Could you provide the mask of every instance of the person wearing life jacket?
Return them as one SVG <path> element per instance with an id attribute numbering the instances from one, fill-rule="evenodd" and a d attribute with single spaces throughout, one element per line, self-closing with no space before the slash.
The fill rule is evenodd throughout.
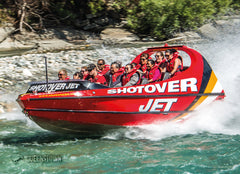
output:
<path id="1" fill-rule="evenodd" d="M 87 66 L 82 66 L 84 67 L 81 67 L 80 73 L 84 74 L 83 75 L 83 80 L 87 80 L 91 77 L 90 76 L 87 70 Z"/>
<path id="2" fill-rule="evenodd" d="M 63 69 L 61 69 L 60 71 L 59 69 L 58 76 L 58 80 L 69 80 L 70 78 L 67 74 L 67 70 Z"/>
<path id="3" fill-rule="evenodd" d="M 155 82 L 161 79 L 161 73 L 159 69 L 159 67 L 157 64 L 156 66 L 154 61 L 150 59 L 150 60 L 147 61 L 147 72 L 145 76 L 145 78 L 147 78 L 149 83 Z"/>
<path id="4" fill-rule="evenodd" d="M 79 79 L 83 79 L 83 74 L 80 72 L 75 72 L 73 75 L 73 79 L 76 79 L 74 80 Z"/>
<path id="5" fill-rule="evenodd" d="M 99 59 L 97 62 L 98 72 L 103 75 L 105 75 L 110 69 L 110 65 L 105 64 L 105 60 L 103 59 Z"/>
<path id="6" fill-rule="evenodd" d="M 110 87 L 112 87 L 116 84 L 114 84 L 117 80 L 118 77 L 119 79 L 124 72 L 125 71 L 121 68 L 119 63 L 115 62 L 114 61 L 111 65 L 110 70 L 109 72 L 105 74 L 106 80 L 107 78 L 108 86 Z"/>
<path id="7" fill-rule="evenodd" d="M 157 51 L 155 54 L 155 59 L 156 57 L 155 64 L 156 65 L 158 65 L 161 73 L 166 72 L 166 68 L 167 64 L 166 60 L 164 56 L 164 53 L 161 51 Z"/>
<path id="8" fill-rule="evenodd" d="M 137 63 L 134 62 L 130 64 L 134 67 L 132 68 L 135 68 L 137 67 Z"/>
<path id="9" fill-rule="evenodd" d="M 90 76 L 92 77 L 88 79 L 90 80 L 88 81 L 104 85 L 106 86 L 107 84 L 106 80 L 104 76 L 102 74 L 98 73 L 97 68 L 95 64 L 89 64 L 89 66 L 87 68 L 88 71 Z"/>
<path id="10" fill-rule="evenodd" d="M 167 72 L 169 72 L 171 76 L 172 77 L 177 75 L 180 74 L 183 69 L 183 62 L 182 58 L 179 54 L 175 49 L 169 49 L 165 51 L 165 57 L 166 57 L 168 62 L 167 65 Z"/>
<path id="11" fill-rule="evenodd" d="M 140 60 L 140 65 L 139 69 L 144 73 L 142 74 L 145 74 L 147 70 L 147 65 L 146 67 L 147 63 L 148 59 L 149 59 L 149 55 L 147 53 L 143 53 L 142 55 L 141 53 Z"/>
<path id="12" fill-rule="evenodd" d="M 133 68 L 133 65 L 131 64 L 127 64 L 125 67 L 125 73 L 122 75 L 120 80 L 118 84 L 113 87 L 127 86 L 131 86 L 135 85 L 140 84 L 140 73 L 138 73 L 137 69 Z"/>

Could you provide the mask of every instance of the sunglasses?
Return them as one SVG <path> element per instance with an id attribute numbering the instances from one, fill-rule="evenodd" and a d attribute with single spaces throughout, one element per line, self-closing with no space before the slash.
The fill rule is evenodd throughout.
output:
<path id="1" fill-rule="evenodd" d="M 142 61 L 143 60 L 147 60 L 144 58 L 139 59 Z"/>
<path id="2" fill-rule="evenodd" d="M 171 55 L 165 55 L 165 57 L 169 57 Z"/>
<path id="3" fill-rule="evenodd" d="M 100 66 L 105 65 L 103 64 L 97 64 Z"/>
<path id="4" fill-rule="evenodd" d="M 159 55 L 155 55 L 155 57 L 159 58 L 161 56 Z"/>
<path id="5" fill-rule="evenodd" d="M 58 74 L 58 76 L 61 76 L 65 74 L 63 74 Z"/>

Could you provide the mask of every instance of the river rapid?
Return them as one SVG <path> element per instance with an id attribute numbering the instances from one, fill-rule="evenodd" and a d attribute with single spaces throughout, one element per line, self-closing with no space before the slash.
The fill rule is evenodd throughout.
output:
<path id="1" fill-rule="evenodd" d="M 199 111 L 194 112 L 191 118 L 182 123 L 166 123 L 155 125 L 151 125 L 114 131 L 100 137 L 80 137 L 56 134 L 42 129 L 26 117 L 24 115 L 19 107 L 14 105 L 10 110 L 0 114 L 0 146 L 1 150 L 0 157 L 0 173 L 45 173 L 43 174 L 52 173 L 214 173 L 218 174 L 231 173 L 240 173 L 240 95 L 239 91 L 240 79 L 240 64 L 237 62 L 240 54 L 240 34 L 227 34 L 220 39 L 203 43 L 193 44 L 193 43 L 186 45 L 199 51 L 208 61 L 222 85 L 226 94 L 224 101 L 218 101 L 213 103 Z M 98 58 L 106 58 L 109 62 L 115 59 L 122 59 L 124 64 L 147 47 L 133 48 L 114 48 L 102 47 L 88 53 L 92 58 L 96 53 Z M 3 91 L 1 94 L 1 100 L 7 100 L 14 101 L 19 93 L 26 90 L 25 86 L 19 85 L 17 92 Z M 50 54 L 57 59 L 58 53 Z M 73 52 L 64 52 L 70 56 Z M 73 68 L 80 67 L 76 63 Z"/>

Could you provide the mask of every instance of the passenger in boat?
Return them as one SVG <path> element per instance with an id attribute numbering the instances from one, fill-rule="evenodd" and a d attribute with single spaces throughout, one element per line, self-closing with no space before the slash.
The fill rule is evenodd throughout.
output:
<path id="1" fill-rule="evenodd" d="M 137 65 L 138 64 L 134 62 L 130 64 L 133 66 L 134 69 Z"/>
<path id="2" fill-rule="evenodd" d="M 73 79 L 83 79 L 83 74 L 80 72 L 75 72 L 73 75 Z"/>
<path id="3" fill-rule="evenodd" d="M 80 71 L 83 75 L 83 80 L 88 80 L 90 77 L 87 70 L 87 66 L 83 66 L 83 68 L 82 66 Z"/>
<path id="4" fill-rule="evenodd" d="M 168 73 L 169 72 L 171 77 L 175 76 L 180 73 L 183 69 L 183 62 L 182 58 L 179 54 L 175 49 L 169 49 L 165 51 L 165 56 L 168 62 L 167 61 L 167 65 L 166 69 Z"/>
<path id="5" fill-rule="evenodd" d="M 120 70 L 120 71 L 124 72 L 125 71 L 125 67 L 123 65 L 122 67 L 122 62 L 119 60 L 114 61 L 119 64 Z"/>
<path id="6" fill-rule="evenodd" d="M 156 66 L 154 61 L 150 59 L 150 60 L 147 61 L 147 71 L 145 77 L 146 78 L 147 78 L 149 83 L 155 82 L 160 80 L 161 78 L 161 73 L 159 69 L 159 67 L 157 64 Z"/>
<path id="7" fill-rule="evenodd" d="M 133 65 L 131 64 L 127 64 L 125 67 L 125 72 L 121 77 L 119 81 L 119 83 L 118 83 L 113 87 L 128 86 L 132 86 L 140 83 L 140 73 L 136 70 L 138 69 L 133 68 Z"/>
<path id="8" fill-rule="evenodd" d="M 108 85 L 109 87 L 113 87 L 115 82 L 116 82 L 118 77 L 119 79 L 124 72 L 120 67 L 119 63 L 115 62 L 114 61 L 111 65 L 111 67 L 109 72 L 105 74 L 106 80 L 107 78 Z"/>
<path id="9" fill-rule="evenodd" d="M 99 59 L 97 62 L 98 72 L 103 75 L 105 75 L 110 69 L 110 65 L 105 64 L 105 60 L 103 59 Z"/>
<path id="10" fill-rule="evenodd" d="M 97 68 L 98 67 L 94 64 L 89 64 L 89 67 L 88 65 L 87 69 L 91 78 L 89 78 L 89 81 L 100 84 L 105 85 L 107 85 L 106 79 L 105 78 L 102 74 L 98 73 Z"/>
<path id="11" fill-rule="evenodd" d="M 139 68 L 143 73 L 144 74 L 145 74 L 147 70 L 147 65 L 146 67 L 147 63 L 147 62 L 149 58 L 149 54 L 145 53 L 143 53 L 142 55 L 141 53 L 140 60 L 140 68 Z"/>
<path id="12" fill-rule="evenodd" d="M 167 65 L 166 60 L 164 56 L 164 53 L 161 51 L 157 51 L 155 54 L 155 59 L 156 57 L 155 64 L 158 65 L 161 72 L 162 73 L 166 72 L 166 67 Z"/>
<path id="13" fill-rule="evenodd" d="M 69 80 L 70 78 L 67 74 L 67 70 L 63 69 L 61 69 L 58 73 L 58 80 Z"/>

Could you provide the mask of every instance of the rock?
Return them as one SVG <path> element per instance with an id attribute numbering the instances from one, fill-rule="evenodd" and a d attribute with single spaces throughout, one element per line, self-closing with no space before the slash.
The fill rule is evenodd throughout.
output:
<path id="1" fill-rule="evenodd" d="M 201 39 L 201 37 L 198 33 L 189 31 L 187 32 L 179 33 L 174 36 L 177 37 L 183 37 L 189 39 Z"/>
<path id="2" fill-rule="evenodd" d="M 142 38 L 142 41 L 146 42 L 150 42 L 155 41 L 155 39 L 149 36 L 150 37 L 146 37 Z"/>
<path id="3" fill-rule="evenodd" d="M 39 41 L 39 49 L 42 49 L 40 50 L 39 51 L 43 50 L 41 51 L 47 51 L 64 49 L 65 47 L 65 49 L 70 47 L 74 45 L 66 41 L 59 39 L 52 39 L 50 40 L 43 40 Z"/>
<path id="4" fill-rule="evenodd" d="M 96 39 L 94 34 L 91 32 L 80 30 L 76 30 L 71 28 L 65 27 L 64 28 L 48 29 L 43 30 L 42 33 L 26 32 L 21 33 L 23 34 L 17 34 L 12 37 L 13 38 L 8 37 L 1 43 L 0 44 L 0 52 L 7 52 L 8 50 L 12 51 L 16 50 L 17 51 L 21 50 L 23 51 L 27 51 L 30 53 L 39 52 L 54 51 L 59 50 L 80 49 L 85 49 L 86 45 L 86 40 L 91 39 Z"/>
<path id="5" fill-rule="evenodd" d="M 84 30 L 99 30 L 100 27 L 101 26 L 95 23 L 90 23 L 90 24 L 83 27 Z"/>
<path id="6" fill-rule="evenodd" d="M 238 28 L 240 27 L 240 22 L 240 17 L 235 19 L 222 20 L 218 20 L 214 21 L 216 27 L 220 32 L 225 33 L 225 32 L 236 33 L 236 32 L 238 33 L 240 32 Z M 238 26 L 239 26 L 239 27 L 235 27 Z"/>
<path id="7" fill-rule="evenodd" d="M 226 17 L 222 17 L 222 19 L 213 21 L 212 23 L 206 24 L 199 28 L 198 33 L 203 37 L 210 39 L 219 39 L 224 37 L 226 32 L 229 33 L 239 33 L 240 21 L 240 16 L 232 16 L 234 17 L 228 16 L 224 16 Z"/>
<path id="8" fill-rule="evenodd" d="M 23 69 L 23 76 L 27 76 L 28 77 L 32 76 L 32 72 L 31 74 L 30 70 L 26 69 Z"/>
<path id="9" fill-rule="evenodd" d="M 87 19 L 91 19 L 96 17 L 100 15 L 101 14 L 87 14 L 86 17 Z"/>
<path id="10" fill-rule="evenodd" d="M 0 104 L 0 113 L 5 113 L 3 105 Z"/>
<path id="11" fill-rule="evenodd" d="M 101 18 L 96 19 L 94 22 L 99 25 L 103 26 L 109 24 L 109 18 L 105 17 L 101 17 Z"/>
<path id="12" fill-rule="evenodd" d="M 134 34 L 130 32 L 125 29 L 121 28 L 107 28 L 101 32 L 100 37 L 103 40 L 117 42 L 126 42 L 139 41 L 140 39 L 139 37 Z"/>
<path id="13" fill-rule="evenodd" d="M 1 27 L 0 30 L 0 43 L 3 41 L 15 30 L 14 27 Z"/>
<path id="14" fill-rule="evenodd" d="M 188 31 L 188 32 L 179 33 L 175 34 L 173 39 L 170 39 L 165 42 L 169 43 L 173 43 L 182 42 L 193 41 L 197 41 L 202 39 L 200 35 L 197 33 L 192 31 Z"/>
<path id="15" fill-rule="evenodd" d="M 23 44 L 20 42 L 16 40 L 14 40 L 10 38 L 6 38 L 3 42 L 0 43 L 0 46 L 1 50 L 9 50 L 13 49 L 17 50 L 26 49 L 31 49 L 36 47 L 36 44 Z"/>
<path id="16" fill-rule="evenodd" d="M 90 24 L 90 21 L 88 19 L 84 20 L 75 19 L 77 20 L 74 21 L 74 25 L 77 27 L 81 28 L 85 26 Z"/>
<path id="17" fill-rule="evenodd" d="M 220 36 L 220 33 L 218 29 L 211 23 L 207 24 L 206 24 L 201 27 L 200 27 L 198 31 L 201 36 L 205 38 L 211 39 L 215 39 Z"/>

